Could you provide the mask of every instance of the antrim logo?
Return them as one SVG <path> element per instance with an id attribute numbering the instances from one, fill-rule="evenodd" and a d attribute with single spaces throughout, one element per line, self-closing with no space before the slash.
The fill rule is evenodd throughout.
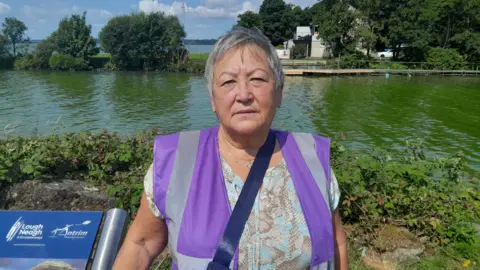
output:
<path id="1" fill-rule="evenodd" d="M 25 224 L 25 223 L 22 217 L 20 217 L 13 225 L 9 231 L 6 237 L 7 242 L 11 241 L 15 238 L 20 239 L 36 239 L 41 240 L 43 237 L 43 225 L 41 224 L 34 225 L 30 224 Z"/>
<path id="2" fill-rule="evenodd" d="M 74 230 L 69 228 L 74 227 L 80 227 L 85 226 L 91 223 L 91 220 L 87 220 L 80 224 L 66 224 L 66 226 L 62 228 L 55 228 L 57 229 L 51 231 L 51 238 L 60 237 L 73 239 L 78 238 L 85 238 L 88 234 L 88 232 L 86 231 L 81 230 L 81 228 Z"/>

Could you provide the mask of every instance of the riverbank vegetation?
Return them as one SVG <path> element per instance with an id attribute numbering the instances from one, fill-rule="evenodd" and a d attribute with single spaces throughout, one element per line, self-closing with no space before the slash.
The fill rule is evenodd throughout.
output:
<path id="1" fill-rule="evenodd" d="M 119 70 L 164 70 L 181 68 L 179 66 L 187 61 L 188 53 L 182 42 L 186 34 L 177 17 L 160 13 L 154 13 L 150 14 L 138 13 L 139 14 L 124 15 L 110 19 L 106 26 L 101 31 L 99 35 L 101 46 L 104 51 L 111 54 L 111 59 L 109 65 L 110 69 Z"/>
<path id="2" fill-rule="evenodd" d="M 136 70 L 149 71 L 153 70 L 170 71 L 194 71 L 199 70 L 199 65 L 189 62 L 188 53 L 183 43 L 185 32 L 177 17 L 158 13 L 147 14 L 143 13 L 138 13 L 113 17 L 102 30 L 99 36 L 101 47 L 105 53 L 99 54 L 100 50 L 96 43 L 96 39 L 91 34 L 91 25 L 86 23 L 86 11 L 82 15 L 74 14 L 59 21 L 58 29 L 41 41 L 32 50 L 17 50 L 18 44 L 30 45 L 27 39 L 23 38 L 27 29 L 22 21 L 12 18 L 6 18 L 3 28 L 4 33 L 15 32 L 15 38 L 8 38 L 7 34 L 0 36 L 0 68 L 10 68 L 32 70 L 91 70 L 95 69 L 118 70 Z M 7 25 L 11 20 L 15 20 L 18 24 L 13 26 Z M 14 31 L 10 29 L 16 27 Z"/>
<path id="3" fill-rule="evenodd" d="M 332 57 L 338 58 L 342 57 L 359 58 L 356 62 L 368 60 L 372 55 L 373 51 L 380 52 L 391 48 L 394 61 L 409 62 L 427 62 L 432 63 L 431 68 L 443 67 L 446 61 L 448 68 L 480 68 L 480 1 L 462 0 L 448 0 L 444 1 L 430 0 L 388 0 L 384 1 L 372 0 L 359 0 L 345 1 L 329 0 L 319 1 L 314 5 L 303 9 L 292 4 L 287 4 L 282 0 L 264 0 L 258 13 L 248 11 L 239 15 L 237 25 L 247 27 L 256 27 L 262 30 L 271 40 L 274 46 L 279 45 L 292 38 L 297 26 L 308 26 L 318 34 L 319 39 L 323 40 Z"/>
<path id="4" fill-rule="evenodd" d="M 330 57 L 327 61 L 335 68 L 376 68 L 376 63 L 370 64 L 377 55 L 372 52 L 382 52 L 390 48 L 393 61 L 402 63 L 391 67 L 401 67 L 429 69 L 480 69 L 480 2 L 467 0 L 447 0 L 439 2 L 435 0 L 388 0 L 384 1 L 370 0 L 355 0 L 345 1 L 327 0 L 321 1 L 310 7 L 302 8 L 293 4 L 288 4 L 283 0 L 263 0 L 258 13 L 250 11 L 238 15 L 237 26 L 261 29 L 274 45 L 282 47 L 284 42 L 293 38 L 297 26 L 309 26 L 325 44 Z M 85 14 L 62 19 L 57 30 L 44 40 L 39 43 L 33 51 L 28 51 L 29 40 L 25 33 L 27 26 L 19 20 L 9 17 L 5 19 L 0 36 L 0 68 L 33 69 L 39 70 L 48 69 L 90 70 L 94 69 L 125 70 L 203 71 L 204 61 L 190 57 L 185 47 L 185 31 L 177 17 L 158 13 L 147 14 L 135 13 L 111 18 L 100 34 L 99 38 L 102 50 L 112 57 L 102 57 L 97 55 L 99 50 L 91 33 L 91 26 L 85 23 Z M 302 55 L 306 48 L 306 44 L 299 44 L 292 55 Z M 51 54 L 61 54 L 65 56 L 56 57 L 59 62 L 50 65 Z M 197 44 L 211 44 L 216 40 L 205 40 Z"/>
<path id="5" fill-rule="evenodd" d="M 474 224 L 480 223 L 480 186 L 478 173 L 467 168 L 461 153 L 439 158 L 427 158 L 420 141 L 408 141 L 405 145 L 404 151 L 394 155 L 385 151 L 373 149 L 369 152 L 362 154 L 347 150 L 339 139 L 334 141 L 331 147 L 331 156 L 332 167 L 338 179 L 342 194 L 340 208 L 349 238 L 356 247 L 382 252 L 383 246 L 378 239 L 379 229 L 389 226 L 406 230 L 423 243 L 427 255 L 435 254 L 438 249 L 463 247 L 467 251 L 459 260 L 468 260 L 480 266 L 479 257 L 472 255 L 471 249 L 479 247 Z M 117 206 L 126 209 L 133 219 L 136 213 L 143 190 L 143 178 L 152 160 L 152 141 L 158 130 L 154 129 L 134 136 L 121 136 L 104 131 L 97 133 L 82 132 L 59 135 L 25 137 L 11 136 L 0 139 L 0 189 L 5 189 L 9 186 L 26 180 L 51 181 L 58 179 L 74 179 L 91 183 L 116 198 Z"/>

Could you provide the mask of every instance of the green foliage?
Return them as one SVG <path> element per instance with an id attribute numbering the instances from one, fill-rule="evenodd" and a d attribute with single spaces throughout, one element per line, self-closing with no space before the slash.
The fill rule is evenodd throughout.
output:
<path id="1" fill-rule="evenodd" d="M 400 63 L 394 62 L 381 62 L 379 63 L 370 63 L 370 68 L 373 69 L 387 69 L 404 70 L 409 68 L 405 65 Z"/>
<path id="2" fill-rule="evenodd" d="M 341 206 L 344 222 L 355 225 L 354 233 L 357 238 L 367 244 L 372 240 L 371 230 L 382 224 L 388 223 L 406 227 L 417 235 L 429 237 L 429 243 L 433 246 L 446 244 L 450 242 L 459 242 L 472 243 L 476 232 L 472 224 L 480 219 L 480 186 L 470 181 L 471 177 L 465 171 L 465 166 L 462 155 L 455 155 L 449 158 L 435 159 L 426 159 L 421 143 L 415 142 L 407 142 L 407 146 L 404 156 L 394 158 L 384 151 L 375 151 L 370 155 L 358 155 L 347 152 L 338 142 L 332 145 L 332 156 L 333 167 L 343 194 Z"/>
<path id="3" fill-rule="evenodd" d="M 14 66 L 15 69 L 32 70 L 42 70 L 50 68 L 49 61 L 54 51 L 56 51 L 57 47 L 55 42 L 57 34 L 54 32 L 49 36 L 45 39 L 39 42 L 36 47 L 35 51 L 22 57 L 16 59 Z"/>
<path id="4" fill-rule="evenodd" d="M 463 243 L 456 243 L 447 246 L 436 251 L 434 255 L 417 262 L 408 262 L 404 269 L 416 269 L 420 270 L 441 269 L 458 269 L 462 268 L 471 269 L 476 269 L 480 264 L 480 237 L 476 237 L 473 244 Z"/>
<path id="5" fill-rule="evenodd" d="M 25 32 L 28 28 L 25 26 L 24 22 L 17 19 L 13 17 L 6 17 L 4 22 L 2 25 L 3 29 L 2 31 L 4 36 L 8 39 L 8 43 L 11 45 L 12 49 L 13 56 L 17 56 L 17 48 L 20 44 L 29 42 L 29 39 L 26 37 Z"/>
<path id="6" fill-rule="evenodd" d="M 312 22 L 312 16 L 309 7 L 307 7 L 302 10 L 303 9 L 299 6 L 290 6 L 291 8 L 293 7 L 292 11 L 293 13 L 294 22 L 293 23 L 295 27 L 298 26 L 309 26 Z"/>
<path id="7" fill-rule="evenodd" d="M 480 219 L 480 187 L 465 170 L 465 166 L 462 154 L 451 157 L 430 159 L 425 157 L 421 143 L 415 141 L 407 142 L 405 153 L 394 158 L 384 151 L 377 150 L 368 155 L 349 152 L 339 142 L 333 141 L 331 148 L 332 167 L 339 182 L 342 196 L 340 207 L 344 223 L 354 227 L 353 237 L 368 244 L 372 239 L 372 230 L 378 226 L 388 223 L 406 227 L 417 235 L 429 237 L 431 245 L 443 245 L 449 242 L 472 243 L 475 232 L 471 225 Z M 118 206 L 128 210 L 132 216 L 136 214 L 143 189 L 143 178 L 152 161 L 152 147 L 154 136 L 160 133 L 156 129 L 134 136 L 125 137 L 106 132 L 94 133 L 83 132 L 41 137 L 8 137 L 0 141 L 0 188 L 13 183 L 31 179 L 60 179 L 64 178 L 77 179 L 91 182 L 116 197 Z"/>
<path id="8" fill-rule="evenodd" d="M 99 50 L 96 46 L 94 38 L 90 35 L 91 31 L 91 26 L 86 24 L 86 12 L 81 16 L 75 14 L 64 18 L 60 21 L 58 29 L 45 39 L 39 42 L 33 52 L 17 59 L 14 65 L 16 69 L 21 69 L 42 70 L 51 68 L 61 70 L 84 70 L 88 68 L 88 61 L 90 57 L 96 55 Z M 53 55 L 54 51 L 58 54 Z"/>
<path id="9" fill-rule="evenodd" d="M 453 47 L 457 48 L 461 54 L 466 56 L 466 60 L 470 62 L 477 63 L 477 66 L 480 65 L 480 32 L 475 32 L 470 30 L 466 30 L 461 33 L 459 33 L 452 37 L 451 40 Z"/>
<path id="10" fill-rule="evenodd" d="M 0 57 L 7 57 L 9 53 L 8 52 L 7 43 L 8 45 L 8 38 L 5 36 L 1 34 L 0 35 Z"/>
<path id="11" fill-rule="evenodd" d="M 64 55 L 68 55 L 77 58 L 88 59 L 88 57 L 93 56 L 99 53 L 99 48 L 97 48 L 94 38 L 91 35 L 91 25 L 87 25 L 86 20 L 86 12 L 84 12 L 82 16 L 74 14 L 67 18 L 63 18 L 60 22 L 58 28 L 55 32 L 55 43 L 57 52 Z"/>
<path id="12" fill-rule="evenodd" d="M 280 45 L 284 42 L 292 38 L 295 32 L 297 26 L 310 26 L 312 21 L 312 16 L 309 8 L 302 9 L 301 7 L 291 4 L 287 4 L 282 0 L 264 0 L 258 13 L 250 11 L 238 15 L 238 19 L 237 23 L 234 27 L 239 26 L 249 28 L 257 28 L 263 31 L 263 32 L 270 40 L 274 46 Z"/>
<path id="13" fill-rule="evenodd" d="M 318 3 L 313 16 L 314 23 L 318 25 L 318 32 L 319 36 L 331 49 L 335 57 L 341 54 L 354 53 L 356 44 L 355 33 L 351 31 L 354 29 L 355 15 L 347 1 L 325 0 Z"/>
<path id="14" fill-rule="evenodd" d="M 259 15 L 262 21 L 263 30 L 264 34 L 268 37 L 274 46 L 279 44 L 283 44 L 283 42 L 292 38 L 294 34 L 296 25 L 294 23 L 295 18 L 292 10 L 292 6 L 288 5 L 282 0 L 264 0 L 260 6 Z"/>
<path id="15" fill-rule="evenodd" d="M 449 70 L 464 69 L 467 63 L 464 57 L 454 49 L 433 48 L 428 51 L 427 57 L 427 61 L 432 67 L 436 69 Z"/>
<path id="16" fill-rule="evenodd" d="M 111 60 L 117 69 L 124 70 L 166 70 L 170 64 L 179 65 L 179 63 L 186 61 L 188 54 L 182 44 L 182 40 L 185 36 L 185 31 L 179 22 L 177 17 L 164 15 L 163 13 L 155 13 L 149 14 L 139 13 L 137 14 L 125 15 L 112 18 L 100 32 L 101 47 L 113 56 Z"/>
<path id="17" fill-rule="evenodd" d="M 371 59 L 362 53 L 361 52 L 357 52 L 355 53 L 349 54 L 336 59 L 331 60 L 327 61 L 327 66 L 334 68 L 348 69 L 369 68 L 370 66 L 370 61 Z"/>
<path id="18" fill-rule="evenodd" d="M 93 56 L 88 59 L 88 60 L 90 64 L 93 69 L 101 69 L 106 68 L 107 64 L 111 61 L 111 57 L 109 54 L 103 55 L 99 55 Z"/>
<path id="19" fill-rule="evenodd" d="M 237 27 L 238 26 L 248 28 L 257 28 L 261 30 L 263 30 L 263 24 L 261 16 L 257 13 L 251 11 L 247 11 L 247 12 L 238 15 Z"/>
<path id="20" fill-rule="evenodd" d="M 208 59 L 209 55 L 209 53 L 193 53 L 189 54 L 189 56 L 190 61 L 191 60 L 198 61 L 206 61 Z"/>
<path id="21" fill-rule="evenodd" d="M 50 57 L 49 61 L 49 65 L 51 69 L 56 70 L 84 70 L 88 69 L 88 67 L 85 62 L 83 58 L 76 58 L 70 55 L 56 54 L 55 54 Z"/>
<path id="22" fill-rule="evenodd" d="M 12 69 L 14 67 L 15 57 L 11 56 L 0 56 L 0 70 L 3 69 Z"/>
<path id="23" fill-rule="evenodd" d="M 35 66 L 37 66 L 37 63 L 34 61 L 36 60 L 33 55 L 29 54 L 28 55 L 21 57 L 15 59 L 14 64 L 14 69 L 20 70 L 24 70 L 35 69 Z"/>
<path id="24" fill-rule="evenodd" d="M 57 178 L 67 178 L 89 181 L 101 188 L 108 189 L 109 193 L 116 196 L 118 206 L 124 208 L 134 215 L 139 205 L 140 194 L 143 190 L 142 180 L 152 160 L 152 143 L 154 136 L 159 133 L 156 129 L 133 137 L 122 137 L 106 131 L 94 134 L 86 132 L 66 134 L 61 136 L 55 134 L 44 137 L 10 137 L 0 140 L 0 189 L 5 185 L 30 179 Z"/>

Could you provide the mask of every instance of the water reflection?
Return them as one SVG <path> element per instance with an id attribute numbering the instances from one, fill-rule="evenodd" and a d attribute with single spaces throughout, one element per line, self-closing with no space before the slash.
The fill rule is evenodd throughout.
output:
<path id="1" fill-rule="evenodd" d="M 395 76 L 388 79 L 381 77 L 287 77 L 282 105 L 278 110 L 273 127 L 293 131 L 311 132 L 335 138 L 342 132 L 346 137 L 347 146 L 354 149 L 368 149 L 375 145 L 396 150 L 409 138 L 424 138 L 431 155 L 464 151 L 471 166 L 480 170 L 480 90 L 480 77 L 399 77 Z M 10 71 L 0 73 L 0 130 L 9 125 L 7 132 L 16 135 L 31 135 L 33 130 L 37 128 L 39 134 L 50 134 L 59 116 L 63 125 L 59 133 L 82 130 L 97 131 L 104 128 L 124 134 L 133 134 L 156 126 L 166 132 L 175 132 L 188 129 L 201 129 L 217 123 L 217 119 L 211 108 L 209 97 L 202 77 L 197 75 L 157 73 L 67 72 L 30 72 Z"/>

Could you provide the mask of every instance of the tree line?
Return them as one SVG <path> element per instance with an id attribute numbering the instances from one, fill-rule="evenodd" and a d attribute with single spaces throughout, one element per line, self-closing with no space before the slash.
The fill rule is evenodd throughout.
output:
<path id="1" fill-rule="evenodd" d="M 63 70 L 87 70 L 95 68 L 105 68 L 113 70 L 186 70 L 192 66 L 187 64 L 188 58 L 188 53 L 183 43 L 185 32 L 177 17 L 158 13 L 147 14 L 143 13 L 135 13 L 114 17 L 104 26 L 99 35 L 100 47 L 98 46 L 95 38 L 91 35 L 91 25 L 86 23 L 86 11 L 82 14 L 74 14 L 61 20 L 56 30 L 33 47 L 25 33 L 28 29 L 22 21 L 12 17 L 7 17 L 2 25 L 0 37 L 0 67 L 5 67 L 9 65 L 17 69 L 27 69 L 42 70 L 46 69 Z M 99 56 L 100 48 L 108 54 Z"/>
<path id="2" fill-rule="evenodd" d="M 238 16 L 237 26 L 260 28 L 275 46 L 293 38 L 296 26 L 309 26 L 317 32 L 320 39 L 327 45 L 333 57 L 356 54 L 361 51 L 368 56 L 374 51 L 382 51 L 390 48 L 393 52 L 393 59 L 408 62 L 418 62 L 425 61 L 432 57 L 440 60 L 480 62 L 480 0 L 323 0 L 310 7 L 303 8 L 291 4 L 287 4 L 282 0 L 264 0 L 258 13 L 248 11 Z"/>

